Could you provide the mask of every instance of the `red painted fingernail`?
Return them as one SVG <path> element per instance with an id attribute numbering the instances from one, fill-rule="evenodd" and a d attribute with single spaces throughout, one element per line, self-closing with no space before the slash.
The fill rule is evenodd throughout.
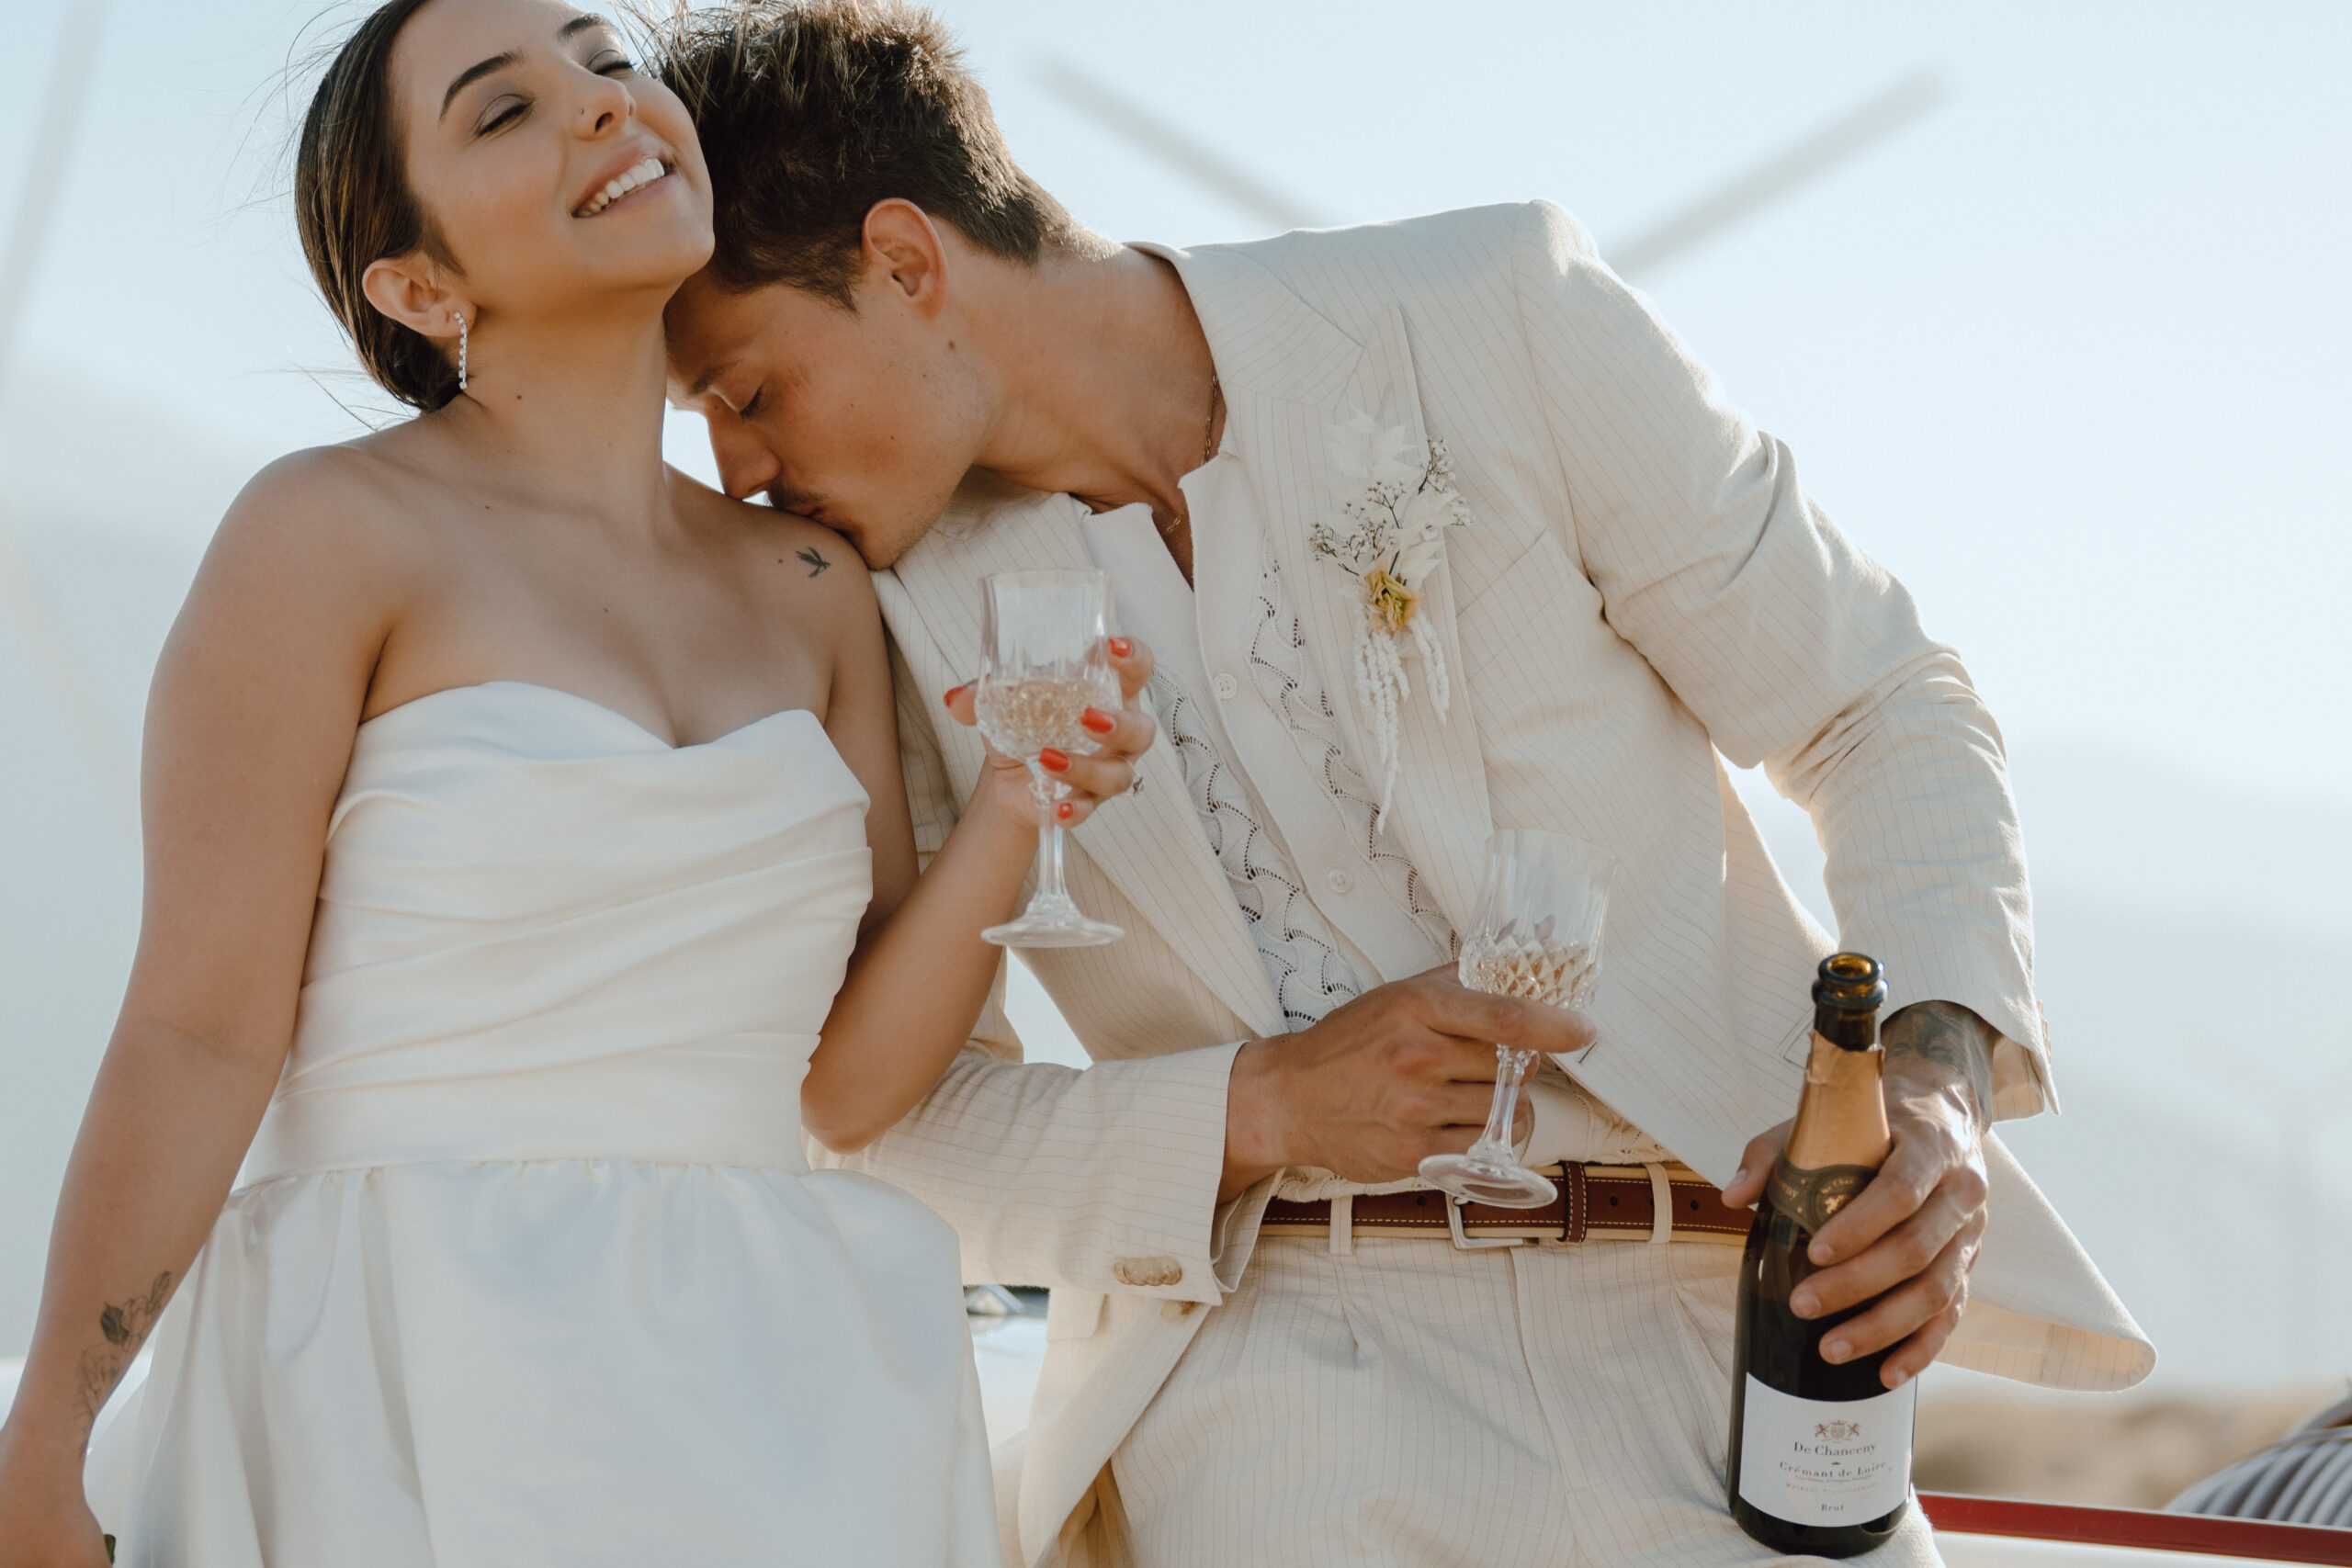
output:
<path id="1" fill-rule="evenodd" d="M 1131 655 L 1133 649 L 1132 640 L 1123 637 L 1113 637 L 1108 639 L 1108 646 L 1113 655 L 1117 658 L 1125 659 Z"/>
<path id="2" fill-rule="evenodd" d="M 1068 820 L 1075 815 L 1075 807 L 1072 803 L 1065 801 L 1057 804 L 1056 812 L 1057 819 Z"/>
<path id="3" fill-rule="evenodd" d="M 1069 767 L 1070 760 L 1067 754 L 1057 749 L 1048 747 L 1040 750 L 1039 757 L 1040 763 L 1048 771 L 1057 772 L 1064 771 Z"/>
<path id="4" fill-rule="evenodd" d="M 948 690 L 943 696 L 943 704 L 952 707 L 956 697 L 966 690 L 968 683 L 958 685 Z"/>
<path id="5" fill-rule="evenodd" d="M 1114 728 L 1116 721 L 1113 716 L 1092 707 L 1088 707 L 1081 716 L 1081 721 L 1085 728 L 1098 734 L 1107 734 Z"/>

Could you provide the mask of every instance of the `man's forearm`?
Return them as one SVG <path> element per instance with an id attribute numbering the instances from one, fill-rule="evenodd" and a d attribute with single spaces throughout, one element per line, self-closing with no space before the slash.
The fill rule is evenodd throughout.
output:
<path id="1" fill-rule="evenodd" d="M 1991 1123 L 1994 1094 L 1993 1055 L 1996 1032 L 1969 1008 L 1950 1001 L 1931 1000 L 1907 1006 L 1886 1020 L 1881 1030 L 1887 1077 L 1899 1093 L 1904 1087 L 1920 1086 L 1965 1091 L 1968 1117 L 1980 1136 Z"/>

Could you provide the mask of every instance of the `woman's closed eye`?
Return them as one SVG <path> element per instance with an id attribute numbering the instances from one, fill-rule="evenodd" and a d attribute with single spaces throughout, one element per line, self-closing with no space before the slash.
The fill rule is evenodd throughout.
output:
<path id="1" fill-rule="evenodd" d="M 510 95 L 501 96 L 487 106 L 475 131 L 477 137 L 492 134 L 516 122 L 531 107 L 528 98 Z"/>
<path id="2" fill-rule="evenodd" d="M 476 137 L 486 136 L 505 129 L 519 120 L 532 107 L 531 100 L 520 95 L 500 96 L 487 105 L 475 129 Z M 588 63 L 587 68 L 596 74 L 605 75 L 630 74 L 637 71 L 637 64 L 623 51 L 607 49 L 598 52 Z"/>

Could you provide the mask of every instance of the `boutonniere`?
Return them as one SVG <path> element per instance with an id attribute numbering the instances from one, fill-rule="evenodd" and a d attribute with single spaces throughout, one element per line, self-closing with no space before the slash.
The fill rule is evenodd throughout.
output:
<path id="1" fill-rule="evenodd" d="M 1415 442 L 1405 425 L 1384 430 L 1360 411 L 1329 429 L 1329 453 L 1346 480 L 1345 532 L 1319 521 L 1308 533 L 1311 551 L 1356 579 L 1361 587 L 1352 662 L 1353 684 L 1374 738 L 1382 778 L 1378 816 L 1385 818 L 1399 768 L 1399 720 L 1413 690 L 1405 664 L 1408 651 L 1422 663 L 1429 700 L 1442 722 L 1450 708 L 1450 682 L 1442 645 L 1421 611 L 1430 575 L 1443 563 L 1442 531 L 1470 522 L 1469 511 L 1452 483 L 1453 466 L 1442 441 Z"/>

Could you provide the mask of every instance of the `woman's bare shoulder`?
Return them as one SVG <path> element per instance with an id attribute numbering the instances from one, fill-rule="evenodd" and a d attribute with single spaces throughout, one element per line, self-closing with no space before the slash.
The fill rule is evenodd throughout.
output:
<path id="1" fill-rule="evenodd" d="M 349 444 L 300 450 L 273 461 L 249 480 L 229 507 L 207 550 L 184 617 L 212 627 L 215 635 L 262 634 L 268 641 L 288 637 L 304 644 L 322 637 L 379 645 L 420 575 L 426 547 L 412 522 L 419 507 L 400 465 L 369 446 Z"/>
<path id="2" fill-rule="evenodd" d="M 673 469 L 673 489 L 682 506 L 691 507 L 706 525 L 724 534 L 742 561 L 745 582 L 765 601 L 811 627 L 856 633 L 876 622 L 879 612 L 870 576 L 861 558 L 842 535 L 794 513 L 729 498 Z"/>
<path id="3" fill-rule="evenodd" d="M 264 552 L 332 570 L 335 562 L 346 560 L 353 570 L 372 571 L 417 550 L 416 528 L 401 525 L 416 513 L 413 476 L 383 448 L 358 442 L 299 450 L 275 460 L 257 472 L 233 500 L 215 535 L 213 548 L 241 555 Z"/>

